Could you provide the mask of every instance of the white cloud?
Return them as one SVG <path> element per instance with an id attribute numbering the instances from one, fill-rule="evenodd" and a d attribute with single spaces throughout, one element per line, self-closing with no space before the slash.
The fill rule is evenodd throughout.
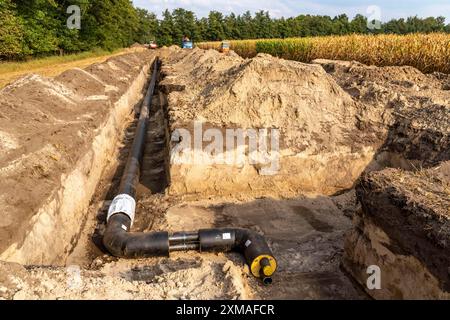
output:
<path id="1" fill-rule="evenodd" d="M 233 12 L 237 14 L 241 14 L 248 10 L 253 13 L 260 10 L 268 11 L 274 17 L 287 17 L 296 16 L 300 14 L 316 14 L 333 16 L 344 13 L 351 17 L 359 13 L 365 14 L 369 5 L 379 5 L 382 11 L 382 20 L 388 20 L 394 18 L 418 15 L 422 17 L 427 16 L 437 16 L 442 15 L 447 17 L 447 22 L 450 23 L 450 5 L 447 0 L 432 0 L 428 1 L 412 0 L 400 0 L 396 1 L 388 0 L 317 0 L 319 1 L 305 0 L 239 0 L 133 0 L 136 6 L 145 8 L 159 15 L 166 9 L 172 10 L 181 7 L 195 12 L 198 17 L 204 17 L 208 15 L 209 11 L 214 10 L 227 14 Z"/>
<path id="2" fill-rule="evenodd" d="M 248 10 L 254 12 L 261 10 L 269 11 L 270 14 L 275 17 L 288 16 L 293 16 L 297 14 L 281 1 L 264 0 L 252 1 L 226 0 L 133 0 L 134 4 L 139 7 L 145 8 L 160 15 L 163 10 L 167 9 L 172 10 L 181 7 L 185 9 L 193 11 L 200 17 L 206 17 L 211 10 L 219 11 L 228 14 L 232 12 L 239 14 L 243 13 Z"/>

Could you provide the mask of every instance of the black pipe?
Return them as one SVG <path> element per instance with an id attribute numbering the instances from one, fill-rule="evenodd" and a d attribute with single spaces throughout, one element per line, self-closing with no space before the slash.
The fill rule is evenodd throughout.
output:
<path id="1" fill-rule="evenodd" d="M 272 282 L 271 276 L 275 273 L 277 266 L 276 261 L 264 237 L 253 231 L 239 228 L 206 229 L 195 232 L 179 232 L 171 234 L 163 232 L 133 233 L 129 232 L 135 217 L 136 198 L 136 187 L 139 180 L 147 133 L 150 110 L 155 89 L 159 67 L 159 59 L 156 58 L 153 65 L 153 71 L 151 81 L 142 105 L 136 133 L 119 189 L 119 195 L 115 197 L 109 209 L 106 229 L 103 239 L 103 243 L 110 253 L 118 257 L 132 258 L 162 256 L 169 256 L 170 251 L 184 251 L 197 250 L 201 252 L 214 251 L 236 251 L 243 254 L 252 274 L 256 277 L 261 278 L 266 285 Z"/>
<path id="2" fill-rule="evenodd" d="M 140 175 L 140 170 L 144 153 L 146 139 L 147 135 L 149 118 L 153 95 L 154 95 L 157 78 L 159 70 L 159 60 L 157 57 L 153 64 L 153 71 L 150 83 L 145 97 L 140 110 L 140 114 L 134 140 L 131 149 L 121 182 L 119 189 L 119 194 L 125 194 L 135 198 L 136 194 L 136 187 L 139 181 Z"/>

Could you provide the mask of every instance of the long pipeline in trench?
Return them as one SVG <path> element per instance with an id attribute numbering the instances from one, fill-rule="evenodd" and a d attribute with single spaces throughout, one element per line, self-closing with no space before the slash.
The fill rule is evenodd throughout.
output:
<path id="1" fill-rule="evenodd" d="M 107 218 L 107 226 L 103 238 L 103 242 L 108 251 L 116 257 L 131 258 L 140 258 L 162 256 L 169 256 L 170 252 L 197 250 L 201 252 L 222 252 L 235 251 L 243 254 L 252 274 L 257 278 L 261 278 L 264 284 L 272 284 L 272 277 L 276 270 L 277 264 L 276 260 L 264 237 L 252 230 L 237 228 L 203 229 L 191 232 L 180 232 L 170 233 L 166 231 L 154 232 L 129 232 L 135 218 L 136 200 L 136 188 L 139 183 L 152 102 L 161 63 L 158 57 L 154 59 L 151 80 L 140 110 L 140 114 L 135 136 L 121 181 L 118 193 L 110 205 Z"/>

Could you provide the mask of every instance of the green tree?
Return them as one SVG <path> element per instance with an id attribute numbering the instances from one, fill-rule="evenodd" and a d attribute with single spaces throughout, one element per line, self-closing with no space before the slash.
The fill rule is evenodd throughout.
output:
<path id="1" fill-rule="evenodd" d="M 139 19 L 137 12 L 129 0 L 91 0 L 91 5 L 88 10 L 87 14 L 87 18 L 84 22 L 81 30 L 83 38 L 93 46 L 101 47 L 110 50 L 131 45 L 133 42 L 138 31 Z"/>
<path id="2" fill-rule="evenodd" d="M 147 43 L 156 39 L 157 31 L 159 26 L 158 24 L 158 20 L 155 14 L 148 11 L 144 9 L 137 8 L 138 22 L 139 20 L 137 31 L 135 37 L 135 41 L 142 44 Z"/>
<path id="3" fill-rule="evenodd" d="M 2 18 L 2 22 L 0 25 L 0 58 L 5 58 L 9 59 L 15 57 L 23 55 L 23 43 L 24 31 L 23 22 L 17 15 L 15 11 L 15 7 L 10 0 L 0 0 L 0 17 Z"/>
<path id="4" fill-rule="evenodd" d="M 333 17 L 332 24 L 333 24 L 331 32 L 334 34 L 339 35 L 344 35 L 350 33 L 350 25 L 348 17 L 345 13 L 334 18 Z"/>
<path id="5" fill-rule="evenodd" d="M 202 18 L 198 20 L 197 21 L 197 28 L 199 35 L 197 41 L 204 41 L 209 39 L 208 36 L 208 19 L 206 18 Z"/>
<path id="6" fill-rule="evenodd" d="M 240 39 L 241 37 L 241 31 L 239 28 L 237 18 L 235 14 L 231 13 L 230 15 L 225 17 L 224 20 L 224 29 L 225 37 L 228 39 Z"/>
<path id="7" fill-rule="evenodd" d="M 368 19 L 364 16 L 360 14 L 357 14 L 350 23 L 349 27 L 349 31 L 352 33 L 358 33 L 362 34 L 367 33 L 368 28 L 367 27 L 368 23 Z"/>
<path id="8" fill-rule="evenodd" d="M 238 17 L 238 25 L 240 30 L 241 30 L 240 34 L 242 39 L 252 39 L 256 38 L 256 34 L 254 22 L 253 18 L 249 10 L 242 15 L 242 17 Z"/>
<path id="9" fill-rule="evenodd" d="M 223 14 L 219 12 L 215 11 L 211 11 L 209 14 L 208 19 L 208 23 L 207 32 L 208 40 L 215 41 L 222 40 L 225 38 Z"/>
<path id="10" fill-rule="evenodd" d="M 174 39 L 172 37 L 172 30 L 174 29 L 174 25 L 173 21 L 172 16 L 169 10 L 165 10 L 163 13 L 163 19 L 159 24 L 159 28 L 157 34 L 157 40 L 160 45 L 169 45 L 173 44 Z"/>
<path id="11" fill-rule="evenodd" d="M 197 27 L 195 14 L 191 11 L 180 8 L 173 10 L 172 15 L 173 22 L 172 33 L 172 39 L 175 39 L 177 41 L 181 41 L 184 35 L 188 36 L 191 40 L 196 41 L 200 38 L 199 32 Z"/>
<path id="12" fill-rule="evenodd" d="M 284 38 L 291 37 L 292 35 L 292 31 L 290 28 L 288 21 L 284 18 L 282 16 L 282 18 L 275 21 L 274 24 L 275 31 L 274 32 L 274 37 L 279 38 Z"/>
<path id="13" fill-rule="evenodd" d="M 273 21 L 270 17 L 269 13 L 264 11 L 260 11 L 255 14 L 254 20 L 254 24 L 256 32 L 256 38 L 262 39 L 263 38 L 272 38 L 274 35 Z"/>
<path id="14" fill-rule="evenodd" d="M 24 39 L 23 54 L 50 54 L 58 51 L 58 28 L 60 24 L 57 18 L 58 16 L 58 4 L 53 0 L 17 0 L 15 2 L 17 9 L 17 13 L 23 18 L 24 32 Z"/>

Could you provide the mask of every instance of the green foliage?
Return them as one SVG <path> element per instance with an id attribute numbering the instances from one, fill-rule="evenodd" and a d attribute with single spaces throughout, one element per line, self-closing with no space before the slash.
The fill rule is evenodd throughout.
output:
<path id="1" fill-rule="evenodd" d="M 224 39 L 225 37 L 224 22 L 224 18 L 222 13 L 215 11 L 211 11 L 209 14 L 208 18 L 207 29 L 207 34 L 209 38 L 208 40 L 216 41 L 219 40 L 219 41 Z"/>
<path id="2" fill-rule="evenodd" d="M 148 43 L 156 39 L 156 32 L 158 28 L 158 21 L 156 15 L 144 9 L 137 8 L 137 13 L 139 22 L 138 25 L 137 32 L 135 36 L 135 42 L 142 43 Z"/>
<path id="3" fill-rule="evenodd" d="M 160 45 L 171 45 L 174 41 L 173 37 L 172 36 L 172 32 L 174 29 L 174 24 L 172 16 L 168 9 L 163 12 L 163 20 L 160 22 L 157 34 L 158 35 L 157 40 Z"/>
<path id="4" fill-rule="evenodd" d="M 443 17 L 395 19 L 382 24 L 381 29 L 372 31 L 367 29 L 367 18 L 357 14 L 352 20 L 344 14 L 335 17 L 306 15 L 288 18 L 272 19 L 267 11 L 259 11 L 253 15 L 249 12 L 239 15 L 232 14 L 226 15 L 212 10 L 207 17 L 198 19 L 192 11 L 180 8 L 172 11 L 165 10 L 160 21 L 155 14 L 143 9 L 134 8 L 131 0 L 0 0 L 0 58 L 19 59 L 29 55 L 48 55 L 79 52 L 99 48 L 110 50 L 127 46 L 135 42 L 144 43 L 156 40 L 159 45 L 180 44 L 182 38 L 185 34 L 195 42 L 208 41 L 283 38 L 357 34 L 400 34 L 446 32 L 450 34 L 450 25 L 446 25 Z M 81 30 L 67 28 L 66 22 L 70 15 L 66 9 L 71 5 L 78 5 L 81 9 Z M 276 49 L 278 53 L 293 51 L 292 45 L 301 46 L 301 43 L 287 43 Z M 307 54 L 307 47 L 294 49 L 297 54 Z"/>
<path id="5" fill-rule="evenodd" d="M 293 40 L 287 39 L 282 41 L 276 40 L 270 40 L 260 41 L 256 42 L 256 52 L 267 53 L 277 57 L 286 58 L 293 60 L 300 61 L 309 61 L 313 47 L 313 43 L 306 38 L 300 38 Z"/>
<path id="6" fill-rule="evenodd" d="M 57 16 L 57 3 L 52 0 L 20 0 L 15 1 L 17 13 L 22 19 L 24 23 L 23 54 L 26 55 L 32 54 L 33 55 L 46 54 L 55 53 L 58 49 L 58 43 L 57 30 L 59 23 Z"/>
<path id="7" fill-rule="evenodd" d="M 0 25 L 0 58 L 9 58 L 17 56 L 22 54 L 22 45 L 24 33 L 23 21 L 16 14 L 14 10 L 15 8 L 10 0 L 0 0 L 0 14 L 2 22 Z"/>

